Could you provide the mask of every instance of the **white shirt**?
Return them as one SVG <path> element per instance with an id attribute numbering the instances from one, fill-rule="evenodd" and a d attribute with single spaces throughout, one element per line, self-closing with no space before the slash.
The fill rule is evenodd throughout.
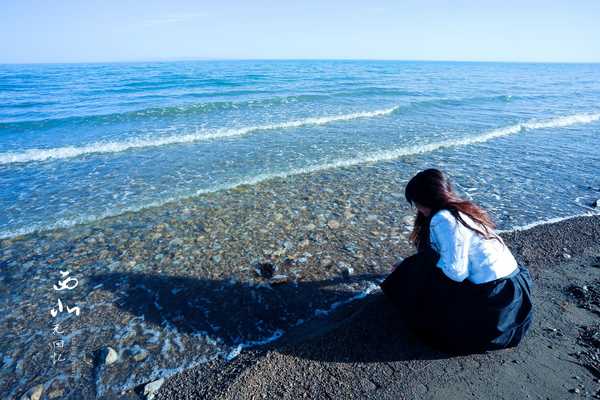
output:
<path id="1" fill-rule="evenodd" d="M 486 283 L 509 275 L 518 268 L 517 262 L 508 248 L 496 239 L 487 239 L 465 226 L 454 217 L 449 210 L 441 210 L 432 217 L 430 224 L 430 239 L 432 247 L 441 255 L 437 265 L 450 279 L 460 282 L 466 279 L 476 284 Z M 461 216 L 469 226 L 478 227 L 477 223 L 461 212 Z"/>

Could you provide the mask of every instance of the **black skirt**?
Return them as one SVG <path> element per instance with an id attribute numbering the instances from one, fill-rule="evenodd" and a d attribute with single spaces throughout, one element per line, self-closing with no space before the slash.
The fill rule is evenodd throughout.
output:
<path id="1" fill-rule="evenodd" d="M 474 352 L 513 347 L 517 345 L 525 335 L 532 322 L 533 313 L 531 297 L 532 280 L 527 269 L 521 266 L 510 276 L 483 284 L 474 284 L 469 281 L 457 282 L 449 279 L 436 265 L 440 255 L 430 249 L 407 258 L 382 282 L 381 287 L 386 296 L 396 303 L 402 315 L 413 329 L 434 347 L 453 352 Z"/>

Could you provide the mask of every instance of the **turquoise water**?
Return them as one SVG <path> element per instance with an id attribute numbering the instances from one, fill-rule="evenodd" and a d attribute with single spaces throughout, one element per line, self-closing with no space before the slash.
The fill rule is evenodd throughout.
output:
<path id="1" fill-rule="evenodd" d="M 462 191 L 492 210 L 503 228 L 590 211 L 590 204 L 600 197 L 600 65 L 353 61 L 199 61 L 187 62 L 0 66 L 0 216 L 0 237 L 70 225 L 220 189 L 280 176 L 404 158 L 417 154 L 450 173 Z"/>

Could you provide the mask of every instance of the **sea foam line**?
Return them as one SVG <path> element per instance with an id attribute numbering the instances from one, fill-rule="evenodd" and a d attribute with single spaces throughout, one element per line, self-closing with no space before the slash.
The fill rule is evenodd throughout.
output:
<path id="1" fill-rule="evenodd" d="M 24 235 L 38 231 L 45 231 L 88 223 L 98 220 L 123 214 L 129 212 L 137 212 L 144 209 L 162 206 L 167 203 L 209 193 L 232 189 L 242 186 L 252 186 L 269 180 L 345 167 L 350 167 L 363 164 L 389 161 L 411 155 L 421 154 L 447 148 L 476 144 L 528 130 L 563 127 L 577 124 L 594 122 L 600 119 L 600 113 L 596 114 L 579 114 L 554 118 L 544 121 L 532 121 L 493 130 L 474 136 L 421 145 L 416 145 L 390 150 L 373 152 L 349 159 L 343 159 L 280 172 L 261 174 L 227 184 L 217 185 L 210 188 L 201 189 L 194 192 L 139 205 L 135 205 L 117 210 L 108 210 L 98 215 L 86 215 L 71 219 L 64 219 L 51 224 L 41 225 L 32 224 L 27 227 L 14 230 L 0 231 L 0 239 Z"/>
<path id="2" fill-rule="evenodd" d="M 547 225 L 569 220 L 582 217 L 600 216 L 600 211 L 587 211 L 580 214 L 575 214 L 559 217 L 550 218 L 542 220 L 532 222 L 524 225 L 511 227 L 510 229 L 502 230 L 497 230 L 496 233 L 508 233 L 520 231 L 525 231 L 534 228 L 538 226 Z"/>
<path id="3" fill-rule="evenodd" d="M 311 117 L 294 121 L 230 129 L 220 129 L 210 132 L 199 132 L 155 138 L 142 138 L 113 142 L 98 142 L 83 146 L 69 146 L 45 149 L 31 149 L 21 152 L 12 152 L 0 153 L 0 164 L 23 163 L 41 161 L 52 159 L 66 159 L 91 154 L 116 153 L 134 149 L 180 144 L 242 136 L 258 131 L 295 128 L 304 126 L 329 124 L 335 122 L 346 121 L 363 118 L 370 118 L 388 115 L 397 110 L 399 106 L 385 109 L 319 117 Z"/>

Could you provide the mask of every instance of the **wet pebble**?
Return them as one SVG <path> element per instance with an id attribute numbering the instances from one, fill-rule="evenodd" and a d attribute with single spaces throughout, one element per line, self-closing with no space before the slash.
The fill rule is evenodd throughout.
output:
<path id="1" fill-rule="evenodd" d="M 326 224 L 332 229 L 337 229 L 341 226 L 340 225 L 339 221 L 335 220 L 331 220 Z"/>
<path id="2" fill-rule="evenodd" d="M 303 240 L 303 241 L 299 243 L 298 247 L 300 248 L 304 248 L 309 246 L 310 245 L 310 241 L 307 239 Z"/>
<path id="3" fill-rule="evenodd" d="M 164 378 L 162 378 L 155 381 L 149 383 L 144 386 L 144 390 L 143 393 L 147 400 L 151 400 L 155 398 L 156 393 L 160 387 L 161 387 L 164 382 Z"/>
<path id="4" fill-rule="evenodd" d="M 273 285 L 284 284 L 289 283 L 289 277 L 285 275 L 277 274 L 279 275 L 275 275 L 270 279 L 270 283 Z"/>
<path id="5" fill-rule="evenodd" d="M 327 257 L 326 257 L 322 259 L 320 263 L 321 267 L 325 268 L 329 268 L 333 265 L 333 261 L 331 258 Z"/>
<path id="6" fill-rule="evenodd" d="M 346 243 L 343 248 L 344 248 L 344 250 L 353 256 L 357 256 L 356 255 L 359 250 L 357 246 L 353 243 Z"/>
<path id="7" fill-rule="evenodd" d="M 40 400 L 43 393 L 44 387 L 42 384 L 38 384 L 29 390 L 28 393 L 21 397 L 21 400 Z"/>
<path id="8" fill-rule="evenodd" d="M 169 242 L 169 246 L 170 248 L 177 247 L 183 245 L 183 240 L 179 238 L 175 238 Z"/>
<path id="9" fill-rule="evenodd" d="M 140 350 L 136 352 L 133 356 L 133 359 L 138 362 L 145 360 L 148 357 L 149 353 L 148 351 L 144 349 L 140 349 Z"/>
<path id="10" fill-rule="evenodd" d="M 274 274 L 277 270 L 277 266 L 272 263 L 268 262 L 260 262 L 256 264 L 255 268 L 255 272 L 256 272 L 258 276 L 268 279 L 272 278 Z"/>
<path id="11" fill-rule="evenodd" d="M 344 212 L 344 218 L 346 219 L 350 219 L 354 217 L 354 214 L 353 214 L 351 209 L 349 208 L 347 208 Z"/>
<path id="12" fill-rule="evenodd" d="M 103 364 L 108 365 L 110 365 L 114 363 L 118 360 L 118 355 L 116 351 L 111 347 L 107 346 L 107 347 L 102 348 L 99 353 L 100 360 Z"/>
<path id="13" fill-rule="evenodd" d="M 413 215 L 409 215 L 402 218 L 402 222 L 406 225 L 408 225 L 412 226 L 414 223 L 414 219 L 415 219 Z"/>
<path id="14" fill-rule="evenodd" d="M 352 275 L 354 272 L 354 270 L 348 263 L 341 261 L 339 262 L 338 263 L 338 268 L 340 272 L 344 277 L 348 277 Z"/>
<path id="15" fill-rule="evenodd" d="M 48 399 L 54 399 L 62 397 L 64 393 L 64 388 L 56 388 L 58 389 L 54 389 L 48 393 Z"/>

